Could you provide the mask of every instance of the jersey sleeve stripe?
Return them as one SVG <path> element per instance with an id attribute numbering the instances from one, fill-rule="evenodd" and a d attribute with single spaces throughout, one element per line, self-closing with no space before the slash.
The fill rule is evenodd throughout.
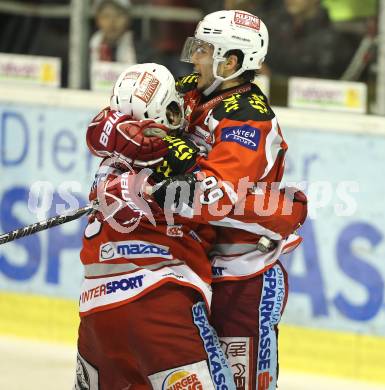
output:
<path id="1" fill-rule="evenodd" d="M 265 235 L 272 239 L 277 240 L 281 240 L 282 236 L 279 234 L 268 229 L 257 223 L 247 223 L 227 217 L 216 221 L 211 221 L 209 222 L 211 225 L 229 227 L 239 229 L 260 235 Z"/>
<path id="2" fill-rule="evenodd" d="M 267 165 L 261 179 L 265 177 L 270 171 L 274 165 L 281 147 L 282 139 L 278 131 L 278 124 L 277 119 L 275 116 L 272 120 L 272 127 L 266 138 L 265 152 L 265 156 L 267 161 Z"/>

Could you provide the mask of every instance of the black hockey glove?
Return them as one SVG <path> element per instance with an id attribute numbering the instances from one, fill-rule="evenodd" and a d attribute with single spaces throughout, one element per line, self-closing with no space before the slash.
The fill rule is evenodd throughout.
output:
<path id="1" fill-rule="evenodd" d="M 179 211 L 184 207 L 192 207 L 194 199 L 195 188 L 197 180 L 195 174 L 189 173 L 190 174 L 178 175 L 171 177 L 154 187 L 153 195 L 159 206 L 163 209 Z"/>
<path id="2" fill-rule="evenodd" d="M 169 150 L 161 164 L 156 168 L 152 177 L 156 182 L 160 182 L 172 176 L 183 174 L 192 168 L 195 164 L 199 149 L 195 145 L 189 138 L 185 137 L 166 136 L 163 140 L 167 145 Z"/>
<path id="3" fill-rule="evenodd" d="M 179 77 L 176 81 L 175 86 L 176 89 L 179 93 L 184 94 L 196 88 L 198 75 L 195 72 L 191 74 Z"/>

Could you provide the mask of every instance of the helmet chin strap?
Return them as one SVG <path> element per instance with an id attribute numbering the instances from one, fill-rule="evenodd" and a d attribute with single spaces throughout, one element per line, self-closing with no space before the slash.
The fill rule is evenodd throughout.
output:
<path id="1" fill-rule="evenodd" d="M 202 92 L 203 94 L 203 95 L 207 96 L 214 92 L 220 85 L 222 82 L 222 80 L 218 78 L 215 78 L 212 84 Z"/>
<path id="2" fill-rule="evenodd" d="M 213 70 L 214 80 L 211 85 L 206 88 L 203 92 L 202 91 L 203 95 L 207 96 L 214 92 L 224 81 L 228 81 L 233 79 L 239 76 L 244 71 L 242 67 L 237 71 L 233 74 L 225 78 L 222 77 L 217 75 L 217 71 L 218 67 L 220 61 L 216 58 L 213 63 Z M 221 61 L 225 60 L 226 59 L 221 59 Z"/>

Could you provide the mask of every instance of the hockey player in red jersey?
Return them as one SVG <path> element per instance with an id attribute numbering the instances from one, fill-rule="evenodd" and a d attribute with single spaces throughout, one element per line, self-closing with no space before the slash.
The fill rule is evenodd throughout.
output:
<path id="1" fill-rule="evenodd" d="M 214 277 L 221 282 L 214 286 L 216 293 L 213 302 L 213 318 L 221 333 L 223 343 L 235 370 L 234 376 L 239 387 L 254 388 L 274 388 L 276 381 L 277 362 L 276 339 L 276 328 L 285 305 L 287 294 L 287 276 L 282 266 L 277 260 L 280 254 L 285 248 L 298 243 L 298 239 L 290 240 L 287 232 L 279 232 L 280 224 L 275 225 L 276 232 L 249 220 L 227 215 L 211 216 L 209 209 L 210 203 L 225 205 L 239 205 L 237 181 L 231 181 L 233 176 L 242 178 L 240 172 L 251 173 L 245 182 L 266 180 L 269 186 L 282 178 L 283 158 L 287 148 L 283 139 L 274 115 L 269 107 L 266 99 L 258 88 L 245 81 L 241 87 L 226 91 L 224 95 L 220 93 L 205 101 L 199 107 L 199 102 L 202 97 L 196 88 L 186 95 L 187 110 L 193 109 L 191 117 L 197 120 L 189 127 L 192 135 L 202 151 L 208 153 L 207 158 L 199 160 L 199 166 L 207 178 L 214 177 L 214 186 L 207 189 L 204 206 L 203 215 L 195 215 L 190 199 L 185 203 L 192 212 L 192 220 L 204 221 L 227 227 L 220 231 L 218 244 L 214 253 Z M 263 235 L 271 236 L 280 244 L 265 255 L 259 251 L 257 241 Z M 265 302 L 265 306 L 274 310 L 267 313 L 250 312 L 256 305 L 262 307 L 264 291 L 274 291 L 274 301 Z M 197 175 L 171 176 L 164 186 L 184 181 L 194 183 L 197 179 Z M 266 345 L 266 339 L 271 340 L 272 349 L 260 355 L 265 357 L 261 364 L 258 349 L 259 344 Z M 241 169 L 244 155 L 246 162 L 252 166 L 250 161 L 254 159 L 257 173 Z M 304 211 L 304 201 L 297 192 L 293 198 L 301 205 L 299 213 Z M 246 187 L 241 194 L 242 198 L 250 191 L 257 197 L 259 188 L 253 188 L 248 191 Z M 253 92 L 251 101 L 249 95 L 240 103 L 238 94 Z M 234 346 L 240 347 L 243 353 L 232 356 L 231 351 Z M 242 128 L 242 115 L 250 116 L 246 126 Z M 225 97 L 231 104 L 230 115 L 227 115 Z M 187 78 L 181 87 L 185 87 L 186 81 L 198 79 L 196 74 Z M 236 295 L 239 305 L 228 305 Z M 247 233 L 237 233 L 233 228 L 245 229 Z M 223 179 L 225 178 L 237 189 L 238 194 Z M 222 144 L 222 155 L 214 152 Z M 223 117 L 215 118 L 215 108 Z M 162 204 L 164 200 L 155 193 L 155 197 Z M 297 220 L 303 222 L 304 215 L 296 216 Z M 256 153 L 244 153 L 244 147 Z M 90 140 L 98 131 L 91 131 Z M 255 114 L 253 104 L 260 108 Z M 221 134 L 221 128 L 226 129 L 223 138 Z M 265 337 L 259 340 L 259 334 Z M 231 169 L 226 170 L 227 163 Z M 223 125 L 218 128 L 219 121 Z M 96 150 L 101 147 L 96 144 Z"/>
<path id="2" fill-rule="evenodd" d="M 268 31 L 263 22 L 257 16 L 242 11 L 231 10 L 215 12 L 208 15 L 197 25 L 195 36 L 187 39 L 180 59 L 193 63 L 195 73 L 181 80 L 180 85 L 185 93 L 186 116 L 189 122 L 189 130 L 194 140 L 207 155 L 198 163 L 206 176 L 213 176 L 217 186 L 211 190 L 221 191 L 222 196 L 217 203 L 224 204 L 231 202 L 231 192 L 228 187 L 238 188 L 238 198 L 240 194 L 239 186 L 243 179 L 256 184 L 248 192 L 258 191 L 260 187 L 271 188 L 282 179 L 287 146 L 276 117 L 265 96 L 257 85 L 252 83 L 268 52 Z M 212 319 L 233 370 L 237 388 L 257 390 L 272 390 L 276 388 L 278 373 L 278 325 L 286 303 L 288 292 L 287 274 L 276 253 L 272 262 L 264 269 L 258 268 L 258 260 L 262 255 L 256 248 L 255 234 L 265 234 L 258 224 L 252 234 L 240 234 L 236 229 L 220 228 L 217 233 L 218 238 L 213 253 L 214 281 L 213 288 Z M 302 193 L 297 193 L 293 195 L 300 202 L 306 201 Z M 227 214 L 227 221 L 237 219 Z M 214 221 L 219 227 L 221 222 Z"/>
<path id="3" fill-rule="evenodd" d="M 85 229 L 81 257 L 85 271 L 79 302 L 81 321 L 79 328 L 78 352 L 75 389 L 105 390 L 144 389 L 214 388 L 235 389 L 233 378 L 215 332 L 208 322 L 207 312 L 211 299 L 211 269 L 207 253 L 214 236 L 213 228 L 195 223 L 185 224 L 176 220 L 174 226 L 166 223 L 158 206 L 150 202 L 144 204 L 126 189 L 145 184 L 147 177 L 140 169 L 144 166 L 153 167 L 167 160 L 171 168 L 175 162 L 175 169 L 187 169 L 194 149 L 185 144 L 183 159 L 172 143 L 176 138 L 145 137 L 143 133 L 165 135 L 169 128 L 178 128 L 184 117 L 171 74 L 162 65 L 148 64 L 124 74 L 125 80 L 139 79 L 139 87 L 131 97 L 141 113 L 135 112 L 130 116 L 107 110 L 102 111 L 91 127 L 103 123 L 97 141 L 105 148 L 104 156 L 116 154 L 111 145 L 121 136 L 125 141 L 125 151 L 130 160 L 120 157 L 103 161 L 96 175 L 91 198 L 96 194 L 101 208 Z M 136 121 L 135 117 L 144 118 L 143 113 L 151 114 L 151 120 Z M 152 213 L 157 213 L 156 227 L 152 223 Z"/>
<path id="4" fill-rule="evenodd" d="M 185 92 L 186 115 L 189 122 L 189 131 L 195 141 L 208 156 L 198 163 L 206 176 L 213 176 L 222 197 L 217 203 L 231 203 L 231 193 L 226 189 L 231 185 L 236 189 L 245 177 L 256 186 L 248 192 L 258 191 L 260 187 L 271 188 L 282 179 L 287 146 L 276 117 L 265 96 L 257 85 L 251 83 L 260 68 L 268 51 L 268 31 L 263 22 L 257 16 L 242 11 L 231 10 L 215 12 L 208 15 L 198 24 L 194 37 L 187 39 L 180 59 L 193 63 L 194 74 L 182 79 L 180 83 Z M 257 267 L 261 255 L 255 247 L 255 234 L 264 234 L 260 226 L 255 226 L 254 234 L 240 234 L 238 230 L 221 227 L 217 233 L 218 240 L 212 254 L 215 282 L 213 286 L 212 319 L 233 370 L 237 388 L 257 390 L 272 390 L 276 388 L 278 372 L 278 325 L 286 303 L 288 292 L 287 274 L 276 253 L 272 262 L 264 269 Z M 304 194 L 296 193 L 293 198 L 305 203 Z M 219 227 L 221 221 L 214 221 Z M 227 215 L 228 219 L 237 219 Z"/>

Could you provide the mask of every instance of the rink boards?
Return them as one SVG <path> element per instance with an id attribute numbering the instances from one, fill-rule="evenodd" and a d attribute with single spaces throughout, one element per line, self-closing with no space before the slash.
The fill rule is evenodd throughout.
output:
<path id="1" fill-rule="evenodd" d="M 311 198 L 310 217 L 301 232 L 305 242 L 293 255 L 283 260 L 290 274 L 290 295 L 280 339 L 282 368 L 361 379 L 385 383 L 385 372 L 379 364 L 385 360 L 385 307 L 384 303 L 385 268 L 384 217 L 383 196 L 385 189 L 383 174 L 385 167 L 385 119 L 367 116 L 293 110 L 280 108 L 276 112 L 289 146 L 285 181 L 294 181 L 303 187 Z M 97 162 L 88 155 L 84 144 L 85 126 L 98 110 L 109 103 L 106 97 L 85 92 L 53 91 L 4 90 L 0 86 L 0 176 L 0 232 L 7 231 L 85 203 L 89 185 Z M 78 255 L 84 219 L 0 247 L 0 334 L 12 334 L 24 337 L 75 343 L 78 319 L 76 302 L 82 275 Z"/>

